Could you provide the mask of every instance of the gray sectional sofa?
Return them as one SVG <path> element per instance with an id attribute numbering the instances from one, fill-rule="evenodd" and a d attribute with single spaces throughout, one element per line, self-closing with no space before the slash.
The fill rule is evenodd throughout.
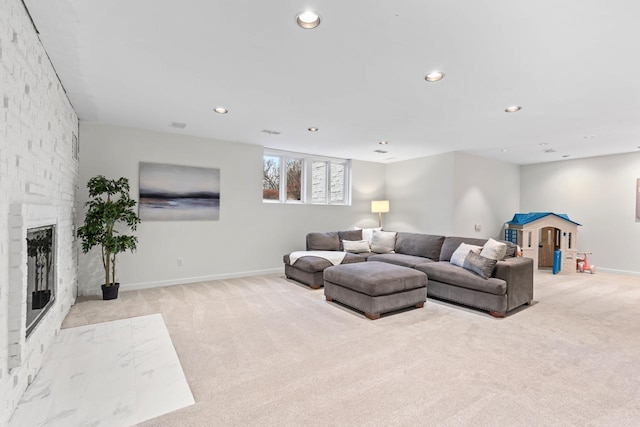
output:
<path id="1" fill-rule="evenodd" d="M 414 269 L 427 274 L 427 296 L 445 300 L 488 311 L 494 317 L 503 317 L 510 311 L 524 304 L 530 304 L 533 298 L 533 260 L 529 258 L 516 257 L 516 246 L 507 241 L 507 253 L 504 260 L 498 261 L 490 276 L 485 279 L 471 271 L 450 263 L 451 256 L 461 243 L 483 246 L 489 239 L 482 239 L 400 232 L 396 236 L 394 253 L 347 253 L 341 264 L 377 261 Z M 325 259 L 312 256 L 303 256 L 292 264 L 288 253 L 284 258 L 285 276 L 315 288 L 323 287 L 323 272 L 332 263 Z M 309 233 L 306 237 L 306 251 L 342 251 L 342 240 L 362 240 L 362 230 L 349 230 L 337 232 Z"/>

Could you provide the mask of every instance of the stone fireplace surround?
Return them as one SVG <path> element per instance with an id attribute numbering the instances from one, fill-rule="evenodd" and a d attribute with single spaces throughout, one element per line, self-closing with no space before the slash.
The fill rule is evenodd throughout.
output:
<path id="1" fill-rule="evenodd" d="M 56 234 L 58 230 L 58 208 L 46 205 L 20 204 L 11 204 L 9 215 L 9 311 L 8 315 L 9 333 L 9 357 L 8 366 L 10 370 L 22 366 L 28 357 L 28 352 L 35 350 L 31 344 L 32 340 L 41 341 L 38 336 L 42 325 L 46 323 L 52 312 L 59 308 L 58 300 L 54 300 L 53 305 L 43 317 L 27 340 L 26 333 L 27 270 L 27 230 L 36 227 L 55 225 Z M 59 246 L 57 243 L 54 248 L 56 252 L 54 268 L 58 269 L 59 259 Z M 57 333 L 57 329 L 49 332 L 49 338 Z M 29 383 L 36 372 L 32 372 L 30 376 Z M 55 283 L 56 288 L 59 283 Z"/>

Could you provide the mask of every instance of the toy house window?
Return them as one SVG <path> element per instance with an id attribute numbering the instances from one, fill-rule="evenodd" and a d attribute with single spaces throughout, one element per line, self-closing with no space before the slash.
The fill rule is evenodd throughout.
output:
<path id="1" fill-rule="evenodd" d="M 570 231 L 568 234 L 568 249 L 572 249 L 572 234 Z"/>
<path id="2" fill-rule="evenodd" d="M 530 230 L 528 233 L 528 247 L 531 248 L 532 246 L 532 233 Z"/>

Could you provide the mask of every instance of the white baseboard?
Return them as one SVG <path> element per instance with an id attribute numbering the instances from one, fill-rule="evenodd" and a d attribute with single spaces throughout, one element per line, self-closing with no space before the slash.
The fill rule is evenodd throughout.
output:
<path id="1" fill-rule="evenodd" d="M 613 274 L 625 275 L 629 276 L 640 277 L 640 272 L 634 271 L 628 271 L 624 270 L 612 269 L 600 267 L 596 267 L 596 275 L 598 271 L 600 271 Z"/>
<path id="2" fill-rule="evenodd" d="M 284 274 L 284 268 L 279 268 L 260 270 L 241 272 L 223 274 L 204 276 L 184 278 L 162 281 L 150 282 L 122 285 L 120 287 L 120 291 L 128 291 L 145 289 L 169 286 L 201 282 L 236 278 L 275 274 Z"/>

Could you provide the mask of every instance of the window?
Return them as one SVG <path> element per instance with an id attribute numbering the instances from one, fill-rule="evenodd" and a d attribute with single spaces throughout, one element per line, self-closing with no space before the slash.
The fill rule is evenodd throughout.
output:
<path id="1" fill-rule="evenodd" d="M 302 173 L 303 169 L 303 159 L 287 159 L 286 168 L 286 200 L 302 201 L 302 185 L 303 177 Z"/>
<path id="2" fill-rule="evenodd" d="M 312 203 L 326 203 L 327 199 L 327 162 L 315 161 L 312 164 Z"/>
<path id="3" fill-rule="evenodd" d="M 265 150 L 263 158 L 263 201 L 270 202 L 325 204 L 350 204 L 350 161 L 342 159 L 335 159 L 271 150 Z"/>
<path id="4" fill-rule="evenodd" d="M 271 156 L 265 155 L 263 163 L 263 200 L 280 200 L 280 180 L 281 158 L 277 156 Z"/>

